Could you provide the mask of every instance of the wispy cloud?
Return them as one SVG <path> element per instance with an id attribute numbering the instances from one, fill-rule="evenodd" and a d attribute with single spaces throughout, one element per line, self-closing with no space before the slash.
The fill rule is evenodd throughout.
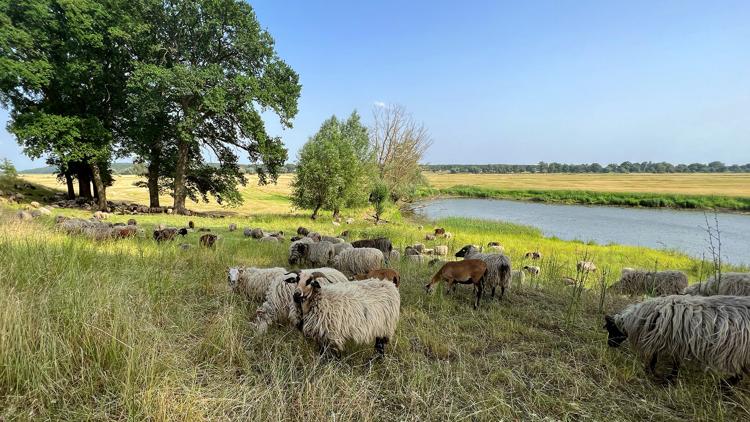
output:
<path id="1" fill-rule="evenodd" d="M 387 104 L 381 101 L 375 101 L 374 104 L 374 106 L 380 108 L 385 108 Z"/>

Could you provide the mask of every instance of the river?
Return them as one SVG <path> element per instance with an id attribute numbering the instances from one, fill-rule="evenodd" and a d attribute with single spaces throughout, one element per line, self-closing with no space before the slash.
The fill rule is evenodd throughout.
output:
<path id="1" fill-rule="evenodd" d="M 566 240 L 594 241 L 604 245 L 611 243 L 681 251 L 689 255 L 700 258 L 704 253 L 707 259 L 711 258 L 706 227 L 706 214 L 701 211 L 692 211 L 661 209 L 649 209 L 550 204 L 503 200 L 451 198 L 422 202 L 415 212 L 430 219 L 454 216 L 504 221 L 537 227 L 548 237 L 554 236 Z M 750 265 L 750 215 L 719 213 L 718 218 L 722 247 L 722 259 L 726 262 L 738 265 Z M 708 212 L 709 222 L 713 225 L 714 213 Z"/>

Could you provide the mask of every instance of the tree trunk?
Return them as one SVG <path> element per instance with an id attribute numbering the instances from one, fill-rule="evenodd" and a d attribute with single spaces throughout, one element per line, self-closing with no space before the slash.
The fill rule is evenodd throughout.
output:
<path id="1" fill-rule="evenodd" d="M 189 144 L 184 140 L 180 140 L 178 146 L 178 154 L 175 171 L 174 184 L 174 212 L 178 214 L 186 214 L 187 212 L 185 204 L 187 193 L 186 186 L 185 186 L 189 149 Z"/>
<path id="2" fill-rule="evenodd" d="M 96 189 L 97 195 L 97 206 L 100 211 L 108 211 L 108 207 L 106 195 L 106 187 L 103 182 L 98 164 L 91 164 L 91 169 L 93 177 L 93 181 Z"/>
<path id="3" fill-rule="evenodd" d="M 67 190 L 67 199 L 71 200 L 76 198 L 75 197 L 75 193 L 73 181 L 73 178 L 69 170 L 64 173 L 64 175 L 66 180 Z"/>
<path id="4" fill-rule="evenodd" d="M 79 188 L 79 197 L 88 199 L 92 199 L 91 184 L 90 169 L 85 165 L 83 163 L 79 163 L 77 167 L 77 176 Z"/>
<path id="5" fill-rule="evenodd" d="M 148 178 L 149 200 L 149 206 L 152 208 L 156 208 L 160 207 L 159 196 L 159 169 L 160 165 L 159 156 L 159 152 L 156 148 L 152 148 L 150 162 L 148 168 Z"/>
<path id="6" fill-rule="evenodd" d="M 318 213 L 321 206 L 320 204 L 317 204 L 314 209 L 313 213 L 311 217 L 313 220 L 317 219 Z"/>

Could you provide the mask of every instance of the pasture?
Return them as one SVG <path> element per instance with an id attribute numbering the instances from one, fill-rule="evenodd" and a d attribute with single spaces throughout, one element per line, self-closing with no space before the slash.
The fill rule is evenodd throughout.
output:
<path id="1" fill-rule="evenodd" d="M 143 419 L 170 420 L 272 419 L 279 420 L 335 419 L 340 420 L 581 420 L 678 420 L 693 419 L 736 420 L 746 416 L 750 405 L 747 383 L 726 397 L 717 389 L 717 379 L 698 370 L 685 370 L 672 388 L 659 385 L 648 379 L 629 348 L 609 350 L 601 312 L 620 310 L 629 299 L 602 293 L 599 277 L 585 280 L 586 291 L 564 286 L 558 278 L 575 275 L 575 261 L 585 258 L 595 261 L 604 275 L 603 284 L 613 283 L 622 267 L 667 268 L 686 270 L 692 282 L 705 276 L 706 265 L 680 254 L 633 247 L 589 245 L 544 238 L 534 228 L 459 218 L 415 223 L 390 210 L 390 224 L 376 226 L 350 211 L 356 223 L 335 228 L 328 217 L 315 221 L 285 213 L 216 218 L 152 215 L 134 216 L 147 235 L 142 238 L 100 242 L 55 231 L 52 216 L 18 223 L 12 214 L 17 207 L 3 206 L 0 221 L 0 396 L 0 418 L 78 420 Z M 230 265 L 286 266 L 288 242 L 278 245 L 261 243 L 242 236 L 242 227 L 256 227 L 293 233 L 299 224 L 329 235 L 348 228 L 354 239 L 381 235 L 390 237 L 398 249 L 422 240 L 433 225 L 447 228 L 455 237 L 426 242 L 426 247 L 448 244 L 451 254 L 466 244 L 501 241 L 517 269 L 525 263 L 521 255 L 532 249 L 543 253 L 540 276 L 512 286 L 505 302 L 484 299 L 479 310 L 473 311 L 471 290 L 459 287 L 457 296 L 445 296 L 442 284 L 431 297 L 422 288 L 436 268 L 399 262 L 392 265 L 401 272 L 401 321 L 383 359 L 372 361 L 372 347 L 349 348 L 340 359 L 320 360 L 315 344 L 290 327 L 274 327 L 261 336 L 249 328 L 257 305 L 232 293 L 227 287 L 226 270 Z M 159 223 L 183 227 L 190 220 L 222 236 L 215 250 L 199 248 L 197 232 L 182 240 L 158 246 L 147 234 Z M 78 210 L 55 210 L 54 214 L 87 217 L 91 214 Z M 124 222 L 131 216 L 112 216 L 108 221 Z M 183 241 L 195 246 L 187 251 L 177 247 Z M 228 232 L 228 223 L 237 223 L 239 231 Z"/>
<path id="2" fill-rule="evenodd" d="M 484 188 L 516 190 L 558 190 L 633 193 L 653 193 L 742 197 L 750 197 L 750 173 L 727 173 L 643 174 L 558 174 L 454 174 L 429 172 L 424 174 L 431 186 L 439 189 L 457 186 L 472 186 Z"/>

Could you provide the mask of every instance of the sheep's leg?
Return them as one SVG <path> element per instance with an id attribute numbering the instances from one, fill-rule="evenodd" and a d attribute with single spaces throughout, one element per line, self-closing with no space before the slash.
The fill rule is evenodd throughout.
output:
<path id="1" fill-rule="evenodd" d="M 494 298 L 495 297 L 496 287 L 494 284 L 491 291 L 491 298 Z"/>
<path id="2" fill-rule="evenodd" d="M 375 344 L 375 348 L 376 352 L 380 355 L 384 355 L 385 346 L 388 342 L 389 341 L 388 337 L 377 337 L 376 340 Z"/>
<path id="3" fill-rule="evenodd" d="M 506 289 L 505 286 L 501 286 L 501 292 L 499 298 L 499 299 L 501 302 L 504 296 L 505 290 Z"/>
<path id="4" fill-rule="evenodd" d="M 680 366 L 678 361 L 673 359 L 672 366 L 670 372 L 665 378 L 668 383 L 673 383 L 676 379 L 679 373 L 679 368 Z"/>
<path id="5" fill-rule="evenodd" d="M 475 286 L 477 292 L 476 295 L 476 299 L 474 307 L 474 309 L 478 309 L 482 295 L 483 291 L 483 283 L 481 279 L 480 282 L 477 284 Z"/>
<path id="6" fill-rule="evenodd" d="M 657 363 L 657 354 L 653 354 L 648 364 L 645 369 L 645 371 L 649 374 L 653 376 L 657 376 L 655 371 Z"/>

